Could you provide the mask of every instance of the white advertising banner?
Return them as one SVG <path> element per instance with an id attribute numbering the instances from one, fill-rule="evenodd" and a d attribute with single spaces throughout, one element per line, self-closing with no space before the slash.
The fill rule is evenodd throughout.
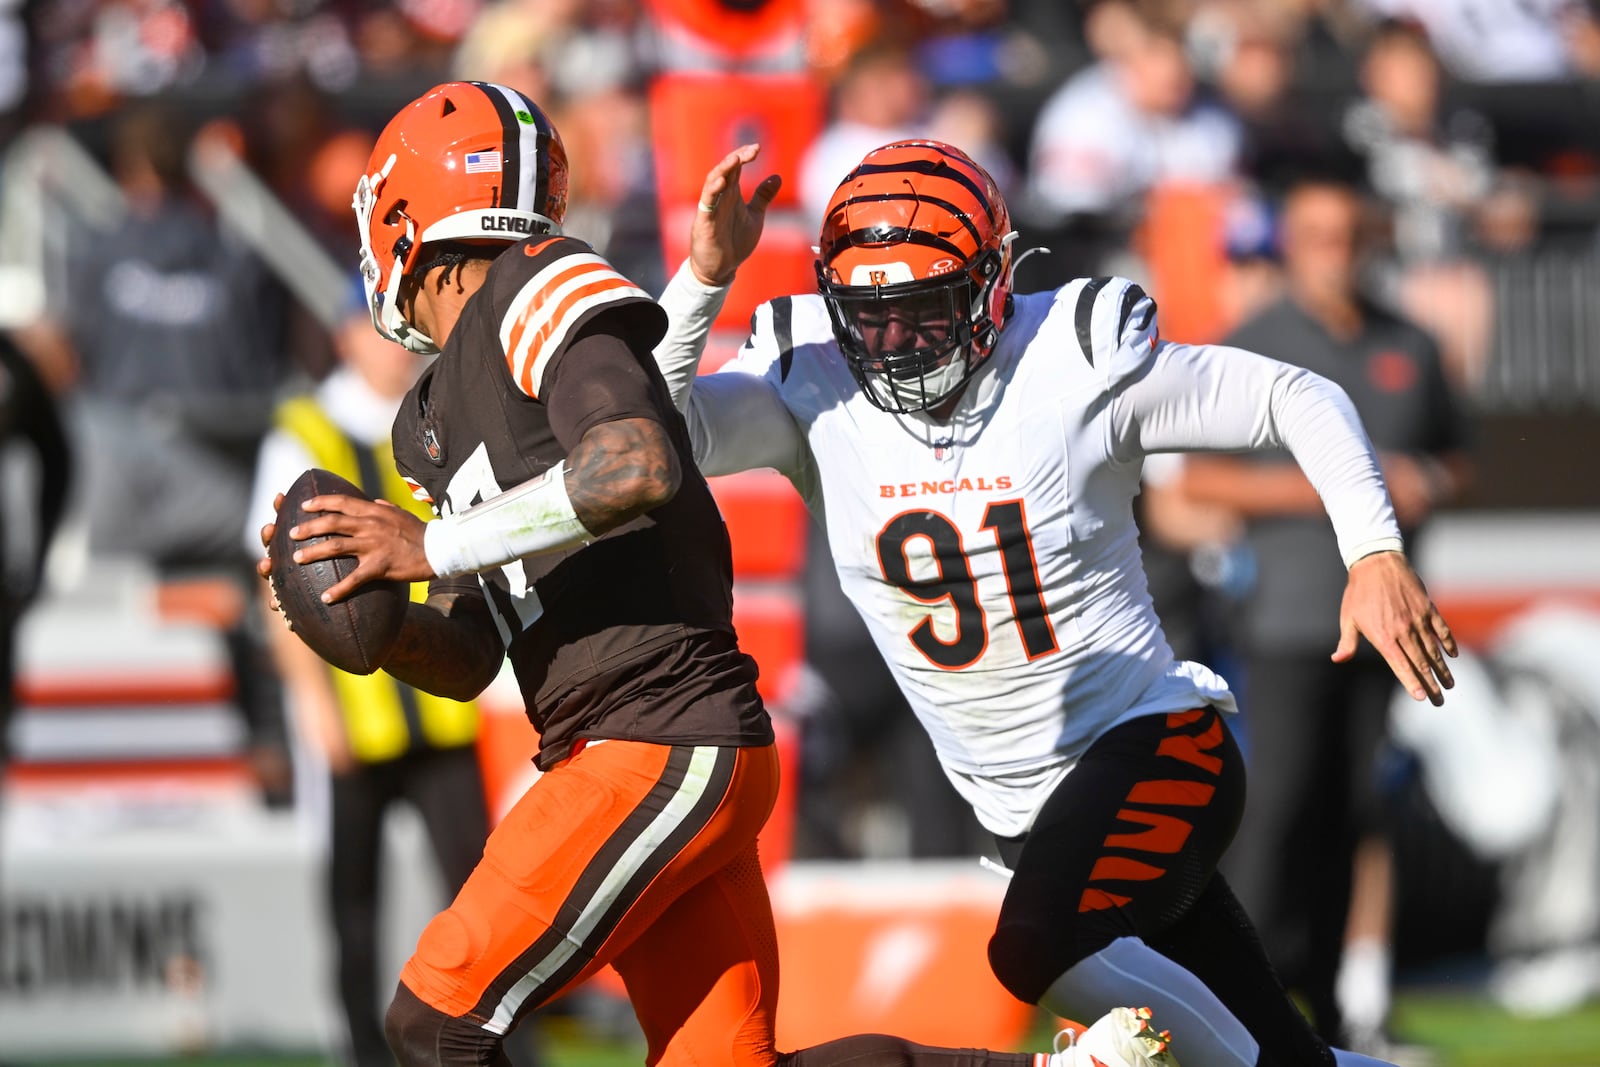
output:
<path id="1" fill-rule="evenodd" d="M 167 1055 L 211 1049 L 327 1050 L 340 1017 L 332 983 L 331 943 L 315 837 L 291 813 L 267 811 L 250 797 L 152 791 L 136 796 L 19 796 L 13 789 L 0 809 L 0 1044 L 5 1058 Z M 439 904 L 436 873 L 415 818 L 391 827 L 383 943 L 387 990 L 420 929 Z"/>

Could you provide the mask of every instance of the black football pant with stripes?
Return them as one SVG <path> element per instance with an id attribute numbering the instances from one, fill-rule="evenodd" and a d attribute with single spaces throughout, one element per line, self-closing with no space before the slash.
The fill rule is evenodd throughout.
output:
<path id="1" fill-rule="evenodd" d="M 1021 1000 L 1037 1004 L 1069 970 L 1125 939 L 1135 939 L 1177 967 L 1130 977 L 1128 988 L 1169 989 L 1180 968 L 1204 985 L 1248 1033 L 1263 1065 L 1333 1065 L 1333 1056 L 1288 997 L 1246 915 L 1215 868 L 1239 826 L 1245 798 L 1245 771 L 1240 753 L 1220 714 L 1211 708 L 1141 717 L 1109 730 L 1090 749 L 1050 797 L 1027 835 L 999 840 L 1000 854 L 1014 873 L 988 953 L 999 981 Z M 1185 1065 L 1185 1044 L 1195 1047 L 1196 1037 L 1157 1012 L 1156 1024 L 1174 1028 L 1174 1052 Z"/>

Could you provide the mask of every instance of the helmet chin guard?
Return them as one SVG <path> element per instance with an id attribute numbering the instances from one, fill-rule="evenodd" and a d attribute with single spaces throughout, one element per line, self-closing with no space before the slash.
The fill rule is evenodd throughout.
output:
<path id="1" fill-rule="evenodd" d="M 381 264 L 371 246 L 371 222 L 378 195 L 396 161 L 396 156 L 391 154 L 378 173 L 364 176 L 358 182 L 353 204 L 361 230 L 360 268 L 373 325 L 381 335 L 413 352 L 426 355 L 437 354 L 438 348 L 434 341 L 406 320 L 399 308 L 399 291 L 405 274 L 407 254 L 415 248 L 415 225 L 409 217 L 403 217 L 406 235 L 394 243 L 395 255 L 387 279 L 383 277 Z"/>

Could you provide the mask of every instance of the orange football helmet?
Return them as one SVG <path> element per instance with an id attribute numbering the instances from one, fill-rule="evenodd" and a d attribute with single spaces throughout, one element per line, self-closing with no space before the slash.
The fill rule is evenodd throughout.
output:
<path id="1" fill-rule="evenodd" d="M 384 336 L 420 353 L 437 352 L 437 345 L 404 317 L 397 300 L 402 280 L 433 265 L 421 262 L 423 247 L 438 242 L 515 242 L 534 235 L 559 233 L 567 203 L 567 156 L 558 132 L 540 108 L 518 90 L 485 82 L 453 82 L 439 85 L 401 110 L 381 132 L 355 194 L 353 205 L 361 234 L 361 271 L 375 328 Z"/>
<path id="2" fill-rule="evenodd" d="M 890 143 L 869 153 L 836 189 L 825 213 L 817 259 L 819 291 L 827 304 L 835 335 L 853 373 L 869 401 L 885 410 L 901 413 L 932 408 L 964 385 L 992 351 L 1011 309 L 1013 231 L 1005 202 L 988 171 L 957 148 L 928 139 Z"/>

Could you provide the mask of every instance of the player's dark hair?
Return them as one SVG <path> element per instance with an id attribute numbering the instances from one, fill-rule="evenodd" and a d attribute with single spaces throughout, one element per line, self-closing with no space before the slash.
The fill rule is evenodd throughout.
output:
<path id="1" fill-rule="evenodd" d="M 435 267 L 443 265 L 446 269 L 440 279 L 440 284 L 449 283 L 451 271 L 457 271 L 468 260 L 480 259 L 486 261 L 495 259 L 511 245 L 497 242 L 493 244 L 443 241 L 428 245 L 428 250 L 432 253 L 431 257 L 423 261 L 413 272 L 418 279 L 426 277 L 427 273 Z"/>

